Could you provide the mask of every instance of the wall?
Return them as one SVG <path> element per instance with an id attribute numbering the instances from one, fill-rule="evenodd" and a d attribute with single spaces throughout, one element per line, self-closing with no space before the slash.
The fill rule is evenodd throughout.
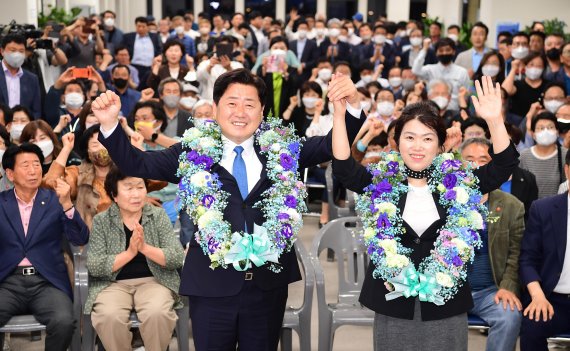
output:
<path id="1" fill-rule="evenodd" d="M 13 20 L 20 24 L 32 24 L 37 26 L 38 5 L 36 0 L 20 0 L 14 1 L 2 0 L 0 6 L 0 24 L 9 24 Z"/>

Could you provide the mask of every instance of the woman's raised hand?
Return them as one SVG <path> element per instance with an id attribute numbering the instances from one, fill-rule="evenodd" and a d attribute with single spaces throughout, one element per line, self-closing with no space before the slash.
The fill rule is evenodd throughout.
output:
<path id="1" fill-rule="evenodd" d="M 493 122 L 502 121 L 502 101 L 500 85 L 498 82 L 494 87 L 491 77 L 487 76 L 483 76 L 480 81 L 476 81 L 475 84 L 477 96 L 472 96 L 473 103 L 477 114 L 488 122 Z"/>

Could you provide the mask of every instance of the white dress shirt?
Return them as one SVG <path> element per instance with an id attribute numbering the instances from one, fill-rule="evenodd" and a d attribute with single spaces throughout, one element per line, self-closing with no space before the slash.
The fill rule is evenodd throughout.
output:
<path id="1" fill-rule="evenodd" d="M 233 165 L 236 155 L 237 155 L 234 149 L 238 145 L 243 147 L 242 155 L 246 168 L 248 187 L 248 193 L 250 192 L 260 179 L 263 166 L 256 153 L 254 147 L 254 136 L 252 136 L 241 144 L 237 144 L 222 135 L 223 153 L 219 164 L 226 169 L 229 173 L 233 175 Z"/>
<path id="2" fill-rule="evenodd" d="M 304 39 L 298 39 L 297 42 L 297 57 L 299 61 L 300 61 L 306 45 L 307 40 L 306 38 Z"/>
<path id="3" fill-rule="evenodd" d="M 196 71 L 197 79 L 200 84 L 200 95 L 201 99 L 212 100 L 213 98 L 213 92 L 214 84 L 218 77 L 228 71 L 220 64 L 215 64 L 208 73 L 208 68 L 210 64 L 210 59 L 203 61 L 198 65 Z M 243 68 L 243 64 L 239 62 L 235 61 L 231 61 L 230 64 L 232 70 Z"/>
<path id="4" fill-rule="evenodd" d="M 2 68 L 4 72 L 5 76 L 7 90 L 8 96 L 8 104 L 10 108 L 20 104 L 20 79 L 23 75 L 23 71 L 21 67 L 17 71 L 16 75 L 12 75 L 12 74 L 7 67 L 2 59 Z"/>
<path id="5" fill-rule="evenodd" d="M 567 228 L 566 252 L 562 271 L 560 275 L 560 278 L 557 284 L 553 290 L 555 293 L 564 294 L 570 294 L 570 221 L 568 221 Z M 570 205 L 567 212 L 570 217 Z M 570 201 L 570 195 L 569 198 Z"/>
<path id="6" fill-rule="evenodd" d="M 416 187 L 408 185 L 409 190 L 408 191 L 402 218 L 417 234 L 420 237 L 434 222 L 440 218 L 431 192 L 428 186 Z"/>
<path id="7" fill-rule="evenodd" d="M 149 67 L 151 66 L 154 58 L 154 47 L 149 35 L 142 37 L 138 34 L 136 34 L 134 45 L 133 53 L 133 57 L 130 64 L 134 64 Z"/>

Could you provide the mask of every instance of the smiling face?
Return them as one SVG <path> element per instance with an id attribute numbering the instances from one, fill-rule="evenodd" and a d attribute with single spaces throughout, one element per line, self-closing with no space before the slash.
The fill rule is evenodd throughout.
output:
<path id="1" fill-rule="evenodd" d="M 252 136 L 259 126 L 262 120 L 263 106 L 259 100 L 257 90 L 254 86 L 235 83 L 230 85 L 220 99 L 218 104 L 214 104 L 213 108 L 217 123 L 220 125 L 223 135 L 235 143 L 240 144 Z"/>
<path id="2" fill-rule="evenodd" d="M 405 164 L 413 171 L 421 171 L 429 167 L 438 153 L 439 149 L 438 138 L 436 132 L 416 119 L 413 119 L 406 123 L 403 127 L 399 141 L 399 151 Z"/>

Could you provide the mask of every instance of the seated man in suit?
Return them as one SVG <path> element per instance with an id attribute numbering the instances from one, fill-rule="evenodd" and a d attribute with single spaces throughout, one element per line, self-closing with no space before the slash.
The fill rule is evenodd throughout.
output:
<path id="1" fill-rule="evenodd" d="M 519 333 L 522 316 L 521 312 L 522 306 L 518 297 L 519 293 L 518 264 L 521 241 L 524 229 L 524 205 L 513 196 L 500 190 L 495 190 L 483 196 L 484 201 L 487 202 L 491 217 L 498 217 L 497 221 L 489 223 L 487 229 L 480 231 L 482 246 L 475 250 L 475 256 L 473 264 L 468 267 L 467 276 L 471 289 L 474 305 L 470 313 L 475 314 L 487 322 L 490 326 L 486 350 L 513 350 L 515 346 Z M 488 151 L 492 144 L 485 138 L 472 138 L 465 141 L 461 147 L 461 157 L 466 162 L 474 163 L 478 168 L 492 161 Z"/>
<path id="2" fill-rule="evenodd" d="M 62 252 L 62 235 L 75 245 L 83 245 L 87 243 L 89 234 L 88 229 L 74 207 L 70 197 L 70 187 L 65 181 L 58 179 L 56 185 L 56 192 L 41 188 L 43 156 L 39 147 L 33 144 L 25 143 L 19 146 L 12 146 L 6 150 L 2 160 L 2 165 L 9 180 L 14 183 L 14 188 L 0 193 L 0 220 L 2 227 L 0 234 L 0 299 L 0 326 L 4 326 L 13 315 L 32 314 L 38 321 L 46 326 L 45 350 L 63 351 L 67 349 L 71 341 L 76 324 L 73 314 L 72 295 L 71 287 Z"/>
<path id="3" fill-rule="evenodd" d="M 537 200 L 532 203 L 526 229 L 523 237 L 519 262 L 521 281 L 527 289 L 523 297 L 523 302 L 526 307 L 524 311 L 524 317 L 522 322 L 520 346 L 522 351 L 548 351 L 547 338 L 560 333 L 567 333 L 570 329 L 570 246 L 568 220 L 568 192 L 562 194 Z M 566 177 L 570 177 L 570 152 L 565 157 L 564 169 Z"/>
<path id="4" fill-rule="evenodd" d="M 26 39 L 22 35 L 16 34 L 7 34 L 2 40 L 0 53 L 2 57 L 2 68 L 0 71 L 0 103 L 8 106 L 11 108 L 17 105 L 23 105 L 32 111 L 33 116 L 37 119 L 41 117 L 41 102 L 39 81 L 37 76 L 29 71 L 21 68 L 25 58 Z"/>
<path id="5" fill-rule="evenodd" d="M 284 251 L 278 260 L 281 268 L 278 273 L 270 270 L 267 265 L 243 269 L 231 264 L 226 268 L 209 268 L 212 263 L 210 255 L 205 255 L 196 235 L 191 241 L 182 274 L 180 294 L 189 297 L 195 347 L 199 351 L 212 349 L 235 350 L 237 345 L 244 350 L 276 350 L 287 298 L 288 284 L 302 279 L 294 251 Z M 263 193 L 274 187 L 267 168 L 269 162 L 257 143 L 255 134 L 262 121 L 267 88 L 261 79 L 245 69 L 237 69 L 221 75 L 215 83 L 213 94 L 215 118 L 222 132 L 217 142 L 223 145 L 219 161 L 209 167 L 222 184 L 221 189 L 229 196 L 222 215 L 224 223 L 231 228 L 231 232 L 254 232 L 254 224 L 261 225 L 267 220 L 260 206 Z M 180 153 L 194 151 L 185 149 L 180 142 L 165 150 L 143 152 L 131 146 L 122 128 L 118 127 L 118 112 L 120 108 L 120 101 L 114 93 L 108 91 L 93 102 L 94 112 L 101 124 L 100 140 L 121 170 L 130 175 L 179 183 L 181 179 L 178 173 Z M 346 99 L 347 105 L 346 119 L 348 138 L 352 143 L 365 119 L 356 88 L 348 76 L 336 75 L 330 83 L 328 94 L 331 101 Z M 301 142 L 298 163 L 300 168 L 310 167 L 330 160 L 332 156 L 332 133 L 326 136 L 310 138 Z M 277 240 L 279 233 L 267 230 L 271 242 Z M 199 220 L 200 237 L 206 224 Z"/>

